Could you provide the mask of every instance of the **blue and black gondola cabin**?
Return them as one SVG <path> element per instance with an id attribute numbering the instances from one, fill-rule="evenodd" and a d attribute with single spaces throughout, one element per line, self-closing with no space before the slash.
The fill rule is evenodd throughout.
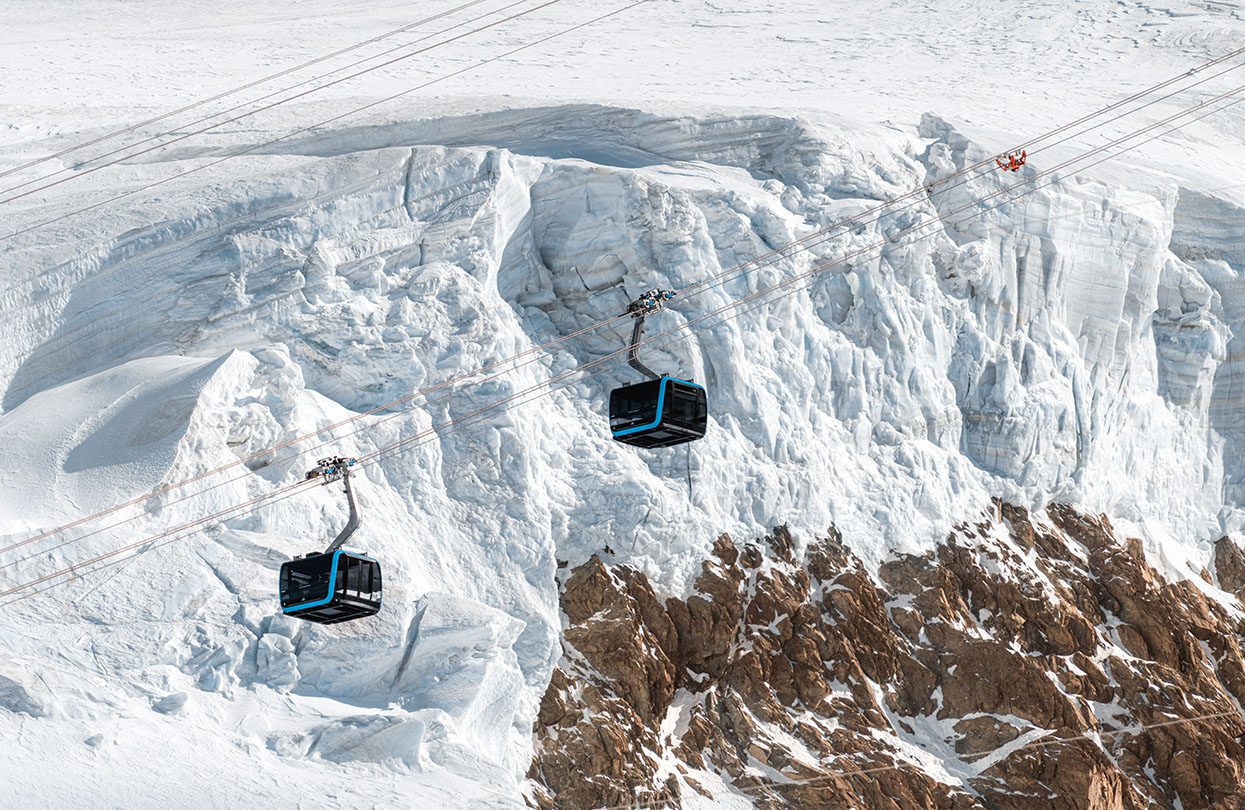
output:
<path id="1" fill-rule="evenodd" d="M 381 568 L 378 561 L 360 554 L 339 549 L 328 553 L 311 554 L 282 564 L 280 572 L 280 600 L 283 614 L 322 624 L 332 624 L 370 616 L 378 612 L 381 606 L 382 589 Z"/>
<path id="2" fill-rule="evenodd" d="M 704 437 L 707 423 L 707 398 L 704 386 L 664 375 L 659 378 L 612 390 L 610 397 L 610 424 L 613 437 L 617 441 L 644 448 L 658 448 L 677 445 Z"/>

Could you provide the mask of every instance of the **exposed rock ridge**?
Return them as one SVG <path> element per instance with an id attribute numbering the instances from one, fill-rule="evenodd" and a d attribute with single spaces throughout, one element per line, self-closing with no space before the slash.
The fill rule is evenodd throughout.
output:
<path id="1" fill-rule="evenodd" d="M 759 807 L 909 808 L 1245 808 L 1245 662 L 1241 647 L 1245 621 L 1231 597 L 1211 598 L 1192 582 L 1169 583 L 1147 564 L 1139 542 L 1117 536 L 1109 521 L 1055 505 L 1041 518 L 1000 502 L 993 514 L 957 528 L 933 553 L 892 559 L 872 579 L 834 531 L 800 549 L 784 527 L 755 544 L 719 537 L 690 597 L 659 599 L 642 573 L 594 558 L 573 570 L 563 584 L 564 655 L 540 707 L 532 772 L 534 800 L 546 807 L 681 806 L 692 793 L 747 796 Z M 1225 538 L 1215 555 L 1220 585 L 1239 594 L 1245 566 L 1240 548 Z"/>

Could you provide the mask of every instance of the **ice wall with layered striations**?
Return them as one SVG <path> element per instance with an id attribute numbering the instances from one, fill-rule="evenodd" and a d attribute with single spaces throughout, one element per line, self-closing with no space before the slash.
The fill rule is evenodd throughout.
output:
<path id="1" fill-rule="evenodd" d="M 669 594 L 686 594 L 719 532 L 758 537 L 782 521 L 808 536 L 834 523 L 870 570 L 897 552 L 921 553 L 996 495 L 1037 510 L 1056 498 L 1139 525 L 1154 559 L 1179 577 L 1193 576 L 1208 559 L 1213 539 L 1240 526 L 1240 406 L 1234 400 L 1245 293 L 1237 278 L 1245 258 L 1232 197 L 1151 176 L 1135 186 L 1070 174 L 1007 202 L 973 203 L 1017 178 L 991 173 L 958 187 L 944 179 L 988 153 L 933 115 L 915 131 L 766 116 L 684 118 L 578 104 L 337 130 L 176 181 L 132 207 L 11 240 L 0 255 L 5 321 L 0 327 L 0 437 L 19 454 L 5 481 L 3 544 L 244 457 L 248 464 L 204 485 L 159 495 L 133 522 L 0 571 L 12 585 L 289 484 L 328 450 L 362 455 L 431 432 L 361 470 L 362 542 L 386 564 L 386 610 L 363 626 L 308 628 L 275 615 L 275 570 L 284 558 L 323 546 L 345 519 L 339 496 L 327 488 L 276 503 L 19 604 L 1 633 L 12 653 L 0 675 L 14 682 L 5 757 L 29 762 L 30 750 L 12 743 L 22 723 L 46 744 L 74 748 L 82 768 L 102 757 L 118 775 L 140 774 L 167 734 L 224 767 L 263 759 L 278 786 L 303 778 L 327 788 L 339 770 L 376 776 L 382 792 L 514 801 L 530 759 L 531 724 L 561 648 L 556 570 L 608 548 Z M 638 452 L 610 442 L 602 410 L 608 390 L 634 377 L 618 357 L 542 397 L 476 421 L 476 409 L 592 363 L 625 345 L 628 323 L 573 338 L 496 380 L 458 382 L 333 432 L 329 448 L 265 449 L 619 314 L 629 300 L 650 287 L 683 288 L 825 228 L 829 239 L 674 302 L 650 327 L 652 336 L 825 263 L 808 282 L 735 318 L 714 317 L 645 352 L 646 363 L 705 383 L 713 416 L 706 440 L 668 452 Z M 190 152 L 101 174 L 101 188 L 203 161 L 209 153 Z M 928 185 L 930 194 L 866 223 L 846 221 L 880 203 Z M 53 214 L 55 201 L 17 210 L 13 229 Z M 905 231 L 945 212 L 919 241 Z M 190 756 L 174 775 L 201 780 Z M 838 261 L 882 239 L 882 249 Z M 274 790 L 243 784 L 239 797 Z M 84 621 L 98 629 L 83 646 Z"/>

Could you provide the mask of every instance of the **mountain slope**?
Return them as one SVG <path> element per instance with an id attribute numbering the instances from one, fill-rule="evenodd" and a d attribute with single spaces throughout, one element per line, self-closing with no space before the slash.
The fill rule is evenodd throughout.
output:
<path id="1" fill-rule="evenodd" d="M 565 652 L 542 703 L 532 771 L 542 805 L 573 807 L 718 803 L 727 806 L 871 808 L 1026 808 L 1042 802 L 1058 808 L 1235 807 L 1245 802 L 1245 719 L 1240 710 L 1245 684 L 1241 612 L 1208 598 L 1191 582 L 1171 583 L 1146 564 L 1139 542 L 1119 536 L 1108 521 L 1058 505 L 1041 519 L 1002 503 L 975 522 L 958 526 L 931 553 L 896 557 L 871 578 L 835 531 L 800 548 L 785 529 L 740 546 L 723 534 L 687 599 L 659 599 L 641 572 L 594 557 L 564 578 Z M 1241 548 L 1225 537 L 1222 554 L 1240 556 Z"/>
<path id="2" fill-rule="evenodd" d="M 1120 81 L 1188 67 L 1240 29 L 1229 12 L 1037 6 L 1092 41 L 1112 14 L 1138 24 L 1146 47 L 1103 45 L 1099 75 L 1036 75 L 1024 122 L 989 87 L 891 62 L 876 72 L 878 39 L 852 38 L 851 59 L 816 69 L 828 96 L 794 114 L 772 108 L 796 70 L 754 71 L 722 98 L 754 109 L 706 111 L 704 97 L 668 82 L 650 103 L 608 103 L 559 70 L 540 105 L 484 98 L 497 83 L 319 130 L 0 244 L 0 432 L 10 460 L 0 471 L 0 546 L 245 458 L 228 472 L 3 556 L 0 591 L 131 544 L 145 553 L 3 608 L 0 720 L 3 760 L 47 779 L 13 785 L 21 802 L 155 803 L 190 795 L 287 807 L 316 795 L 335 805 L 548 801 L 600 753 L 551 739 L 569 683 L 590 683 L 661 761 L 631 753 L 586 798 L 622 801 L 632 777 L 656 796 L 674 779 L 683 802 L 699 801 L 692 780 L 724 802 L 751 779 L 821 775 L 838 749 L 792 741 L 789 708 L 816 699 L 779 671 L 784 661 L 852 669 L 833 711 L 860 720 L 846 747 L 883 761 L 922 743 L 951 759 L 929 695 L 892 706 L 849 663 L 877 646 L 947 682 L 963 638 L 922 639 L 916 623 L 974 619 L 995 655 L 1011 638 L 1042 646 L 978 593 L 906 616 L 893 600 L 939 590 L 921 578 L 958 576 L 971 591 L 1018 583 L 1033 622 L 1084 627 L 1076 651 L 1095 660 L 1107 643 L 1138 681 L 1092 697 L 1147 722 L 1138 694 L 1176 670 L 1180 694 L 1229 709 L 1239 697 L 1228 640 L 1239 620 L 1240 532 L 1239 390 L 1243 247 L 1234 114 L 1031 193 L 914 242 L 897 234 L 1015 180 L 992 174 L 949 192 L 934 184 L 1067 110 L 1118 97 Z M 796 580 L 821 564 L 820 583 L 846 576 L 858 601 L 872 599 L 876 638 L 748 657 L 732 622 L 711 665 L 668 653 L 669 625 L 644 652 L 644 698 L 622 692 L 607 667 L 574 657 L 637 623 L 585 630 L 570 587 L 591 574 L 633 600 L 646 587 L 661 610 L 692 603 L 724 534 L 740 547 L 782 525 L 789 535 L 756 569 L 798 582 L 770 609 L 833 628 L 820 592 Z M 925 185 L 919 202 L 673 305 L 650 323 L 652 335 L 883 238 L 880 254 L 830 268 L 791 296 L 644 351 L 646 362 L 705 382 L 714 414 L 707 440 L 663 454 L 632 451 L 608 440 L 602 406 L 610 388 L 635 378 L 622 362 L 588 366 L 624 345 L 628 323 L 574 338 L 485 383 L 450 379 L 613 317 L 646 288 L 683 288 Z M 346 520 L 340 492 L 319 487 L 147 549 L 161 531 L 275 492 L 331 452 L 364 455 L 419 437 L 359 471 L 364 523 L 356 539 L 385 563 L 386 608 L 375 620 L 326 630 L 276 615 L 274 573 L 283 560 L 324 546 Z M 1008 752 L 1012 734 L 1079 733 L 1102 724 L 1067 689 L 1043 692 L 1053 715 L 957 705 L 953 718 L 990 713 L 946 734 L 994 750 L 998 790 L 962 761 L 945 775 L 912 768 L 906 790 L 951 801 L 1000 802 L 1033 786 L 1029 759 Z M 333 94 L 236 133 L 192 141 L 6 206 L 5 234 L 135 186 L 197 166 L 350 100 Z M 62 93 L 6 85 L 5 167 L 174 98 L 66 80 Z M 1086 772 L 1135 797 L 1231 797 L 1234 725 L 1223 722 L 1192 769 L 1208 792 L 1186 786 L 1180 760 L 1084 763 Z M 1150 596 L 1204 634 L 1211 653 L 1119 631 L 1098 594 L 1121 571 L 1131 578 L 1119 601 Z M 740 730 L 686 732 L 698 695 L 728 687 L 774 711 L 763 749 L 739 752 Z M 1033 569 L 1025 539 L 963 539 L 997 499 L 1051 535 L 1049 570 Z M 736 5 L 684 11 L 704 34 L 705 71 L 734 76 L 727 39 L 753 36 Z M 934 32 L 946 8 L 895 33 L 935 62 L 967 46 Z M 1064 566 L 1095 602 L 1034 606 L 1031 592 Z M 213 82 L 249 72 L 235 45 L 189 32 L 187 49 L 217 48 Z M 1058 502 L 1101 530 L 1088 563 L 1075 550 L 1092 544 L 1042 511 Z M 477 410 L 576 369 L 588 372 L 506 412 Z M 998 571 L 948 557 L 948 536 L 1005 559 Z M 999 59 L 1043 52 L 1036 22 L 1001 47 Z M 310 439 L 304 437 L 429 386 L 445 387 Z M 614 78 L 618 95 L 654 90 L 639 66 Z M 768 614 L 753 643 L 789 645 L 784 622 Z M 694 681 L 758 665 L 751 686 Z M 709 613 L 751 610 L 756 600 L 724 592 Z M 1092 682 L 1098 671 L 1062 660 L 1043 670 Z M 621 53 L 640 66 L 656 64 L 613 44 L 601 49 L 601 70 Z M 775 37 L 799 33 L 796 13 L 766 22 Z M 1037 172 L 1074 152 L 1069 145 L 1030 161 Z M 0 60 L 40 51 L 30 36 Z M 39 29 L 34 10 L 6 35 Z M 824 53 L 814 36 L 799 53 Z"/>

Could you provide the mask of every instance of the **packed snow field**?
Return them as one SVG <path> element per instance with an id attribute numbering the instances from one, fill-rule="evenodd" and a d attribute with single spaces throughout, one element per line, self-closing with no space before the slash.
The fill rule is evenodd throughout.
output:
<path id="1" fill-rule="evenodd" d="M 385 608 L 376 619 L 326 629 L 278 616 L 275 570 L 286 558 L 324 547 L 346 519 L 338 487 L 312 489 L 4 608 L 0 751 L 15 792 L 22 803 L 154 804 L 194 792 L 215 804 L 382 803 L 520 804 L 535 710 L 560 651 L 556 567 L 605 550 L 681 594 L 718 532 L 746 538 L 788 521 L 806 537 L 834 523 L 865 561 L 926 548 L 997 494 L 1030 507 L 1065 499 L 1134 524 L 1153 560 L 1183 578 L 1204 566 L 1209 542 L 1245 519 L 1245 412 L 1239 402 L 1245 334 L 1242 107 L 980 215 L 819 274 L 808 287 L 734 319 L 718 318 L 644 353 L 646 363 L 705 383 L 713 417 L 705 441 L 668 451 L 636 451 L 609 440 L 602 406 L 610 388 L 635 379 L 623 362 L 609 362 L 538 399 L 472 421 L 474 410 L 597 360 L 625 345 L 628 323 L 585 334 L 485 383 L 465 381 L 272 454 L 262 451 L 616 315 L 646 288 L 682 288 L 953 173 L 1015 142 L 1239 46 L 1245 18 L 1231 3 L 1032 3 L 1018 11 L 948 3 L 940 7 L 652 3 L 390 105 L 210 167 L 231 146 L 261 142 L 604 12 L 569 2 L 274 113 L 4 205 L 2 236 L 192 167 L 208 169 L 0 243 L 1 546 L 243 458 L 247 464 L 112 517 L 137 520 L 56 549 L 96 525 L 6 555 L 2 589 L 287 486 L 330 451 L 362 456 L 435 427 L 435 434 L 361 468 L 357 486 L 365 522 L 356 539 L 385 564 Z M 327 3 L 161 8 L 102 1 L 82 9 L 6 0 L 0 6 L 0 171 L 410 21 L 410 8 L 377 2 L 340 13 Z M 698 294 L 676 298 L 649 328 L 657 333 L 995 190 L 1016 178 L 993 173 Z M 1229 78 L 1032 160 L 1036 169 L 1234 85 Z M 73 164 L 59 159 L 3 178 L 6 187 Z"/>

